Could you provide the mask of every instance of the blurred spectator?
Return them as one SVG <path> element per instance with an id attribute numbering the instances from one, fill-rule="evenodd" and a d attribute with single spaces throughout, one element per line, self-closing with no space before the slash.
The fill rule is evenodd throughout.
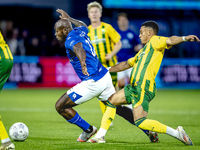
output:
<path id="1" fill-rule="evenodd" d="M 47 39 L 47 36 L 44 32 L 41 36 L 40 43 L 39 42 L 40 46 L 40 56 L 47 56 L 49 47 L 49 43 Z"/>
<path id="2" fill-rule="evenodd" d="M 19 39 L 18 43 L 18 47 L 19 55 L 23 56 L 26 55 L 26 49 L 28 45 L 29 38 L 28 35 L 29 35 L 28 30 L 24 29 L 22 32 L 22 37 Z"/>
<path id="3" fill-rule="evenodd" d="M 60 46 L 58 40 L 56 38 L 52 38 L 54 39 L 51 41 L 51 43 L 50 47 L 48 51 L 48 56 L 53 56 L 57 55 L 58 51 L 60 50 Z"/>
<path id="4" fill-rule="evenodd" d="M 7 32 L 7 39 L 6 40 L 9 47 L 13 56 L 15 56 L 17 54 L 18 42 L 17 37 L 18 39 L 19 30 L 17 28 L 13 29 L 10 28 Z"/>
<path id="5" fill-rule="evenodd" d="M 31 42 L 27 47 L 26 55 L 39 56 L 40 52 L 39 39 L 38 37 L 33 37 L 31 40 Z"/>

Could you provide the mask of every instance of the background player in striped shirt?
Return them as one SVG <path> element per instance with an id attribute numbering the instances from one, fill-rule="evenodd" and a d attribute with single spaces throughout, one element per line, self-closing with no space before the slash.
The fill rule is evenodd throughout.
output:
<path id="1" fill-rule="evenodd" d="M 3 36 L 2 35 L 0 31 L 0 93 L 3 87 L 10 75 L 13 65 L 13 57 L 10 50 L 8 46 L 4 40 Z M 1 118 L 1 114 L 0 117 L 0 137 L 2 145 L 1 144 L 0 150 L 10 149 L 14 150 L 15 149 L 15 145 L 11 142 L 9 137 L 6 131 L 2 121 Z"/>
<path id="2" fill-rule="evenodd" d="M 139 36 L 141 41 L 145 46 L 137 53 L 135 57 L 129 59 L 114 66 L 109 69 L 110 72 L 116 72 L 125 70 L 132 67 L 133 68 L 131 74 L 130 84 L 126 86 L 121 90 L 110 97 L 108 101 L 109 104 L 107 110 L 109 107 L 113 108 L 120 105 L 125 104 L 132 104 L 133 108 L 134 124 L 141 129 L 149 130 L 160 133 L 165 133 L 173 137 L 174 137 L 182 142 L 187 145 L 193 145 L 192 141 L 181 126 L 178 126 L 176 130 L 159 122 L 155 120 L 147 119 L 147 116 L 149 108 L 149 104 L 151 100 L 155 97 L 156 91 L 155 77 L 156 77 L 162 61 L 165 49 L 171 48 L 171 46 L 179 44 L 187 41 L 191 42 L 195 41 L 200 42 L 197 36 L 193 35 L 183 36 L 184 37 L 175 36 L 167 37 L 157 36 L 159 28 L 156 22 L 152 21 L 147 21 L 142 24 L 140 30 L 140 34 Z M 104 136 L 102 132 L 102 138 L 95 137 L 88 141 L 95 143 L 100 143 Z M 109 111 L 105 111 L 104 115 L 108 115 Z"/>

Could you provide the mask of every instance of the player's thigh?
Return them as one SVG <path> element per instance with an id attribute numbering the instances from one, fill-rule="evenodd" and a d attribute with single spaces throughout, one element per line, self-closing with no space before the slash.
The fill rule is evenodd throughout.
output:
<path id="1" fill-rule="evenodd" d="M 121 89 L 121 90 L 114 94 L 109 98 L 109 102 L 113 104 L 114 105 L 118 106 L 123 104 L 127 104 L 127 102 L 125 96 L 124 89 Z"/>
<path id="2" fill-rule="evenodd" d="M 74 103 L 79 104 L 83 103 L 90 100 L 98 95 L 101 90 L 101 86 L 97 86 L 99 85 L 93 80 L 86 80 L 88 81 L 83 81 L 70 89 L 67 92 L 67 94 Z"/>
<path id="3" fill-rule="evenodd" d="M 141 92 L 138 92 L 138 96 L 135 100 L 134 102 L 132 100 L 132 103 L 134 103 L 133 105 L 135 105 L 132 107 L 136 108 L 140 105 L 142 106 L 144 111 L 148 113 L 149 108 L 149 104 L 151 100 L 155 97 L 155 91 L 153 92 L 146 90 L 141 90 Z"/>

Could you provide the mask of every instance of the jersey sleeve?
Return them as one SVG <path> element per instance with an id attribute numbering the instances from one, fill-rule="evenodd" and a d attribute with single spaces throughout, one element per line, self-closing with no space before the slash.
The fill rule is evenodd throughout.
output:
<path id="1" fill-rule="evenodd" d="M 108 34 L 112 41 L 115 43 L 120 42 L 118 41 L 122 38 L 121 37 L 117 31 L 110 25 L 108 27 Z"/>
<path id="2" fill-rule="evenodd" d="M 88 34 L 88 30 L 85 26 L 82 26 L 78 27 L 78 28 L 83 31 L 87 34 Z"/>
<path id="3" fill-rule="evenodd" d="M 151 42 L 154 49 L 159 50 L 169 49 L 173 46 L 167 46 L 166 41 L 168 38 L 169 37 L 157 36 L 153 36 L 151 40 L 149 41 Z"/>
<path id="4" fill-rule="evenodd" d="M 128 63 L 132 68 L 135 64 L 140 51 L 133 57 L 128 59 Z"/>
<path id="5" fill-rule="evenodd" d="M 71 37 L 66 39 L 65 45 L 66 49 L 69 49 L 73 51 L 73 46 L 78 43 L 81 42 L 79 38 L 76 36 L 71 36 Z"/>

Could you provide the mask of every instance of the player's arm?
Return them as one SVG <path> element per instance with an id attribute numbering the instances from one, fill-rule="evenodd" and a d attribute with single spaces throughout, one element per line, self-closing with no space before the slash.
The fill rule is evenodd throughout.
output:
<path id="1" fill-rule="evenodd" d="M 122 45 L 121 40 L 120 40 L 116 43 L 115 44 L 111 53 L 107 54 L 106 55 L 105 59 L 108 60 L 109 60 L 120 50 Z"/>
<path id="2" fill-rule="evenodd" d="M 167 39 L 166 42 L 167 45 L 170 46 L 176 45 L 187 41 L 192 42 L 197 41 L 195 42 L 200 42 L 199 38 L 197 36 L 193 35 L 189 35 L 187 36 L 180 37 L 178 36 L 172 36 Z"/>
<path id="3" fill-rule="evenodd" d="M 77 20 L 73 18 L 70 17 L 66 12 L 61 9 L 59 9 L 55 10 L 61 14 L 59 17 L 63 19 L 67 19 L 73 24 L 77 27 L 80 26 L 85 26 L 87 29 L 87 25 L 83 22 L 79 20 Z"/>
<path id="4" fill-rule="evenodd" d="M 123 71 L 127 69 L 131 68 L 131 67 L 128 62 L 129 61 L 124 61 L 120 63 L 119 63 L 116 65 L 109 68 L 109 72 L 118 72 Z"/>
<path id="5" fill-rule="evenodd" d="M 73 46 L 73 50 L 76 55 L 78 58 L 80 62 L 82 68 L 82 72 L 84 75 L 88 75 L 89 77 L 89 73 L 87 72 L 86 61 L 85 63 L 86 57 L 86 53 L 82 46 L 82 43 L 80 42 L 78 43 Z"/>

